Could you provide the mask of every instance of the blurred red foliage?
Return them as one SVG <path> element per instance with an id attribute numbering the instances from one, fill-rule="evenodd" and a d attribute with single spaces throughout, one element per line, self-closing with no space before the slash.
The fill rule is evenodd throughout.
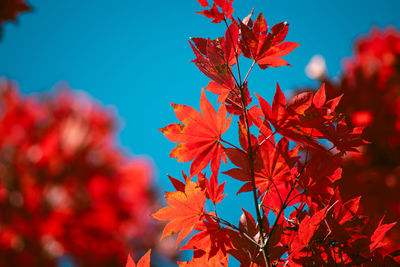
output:
<path id="1" fill-rule="evenodd" d="M 157 226 L 151 223 L 149 215 L 154 203 L 154 195 L 151 190 L 152 178 L 152 165 L 145 160 L 127 157 L 114 143 L 116 126 L 114 116 L 85 96 L 76 94 L 69 90 L 58 91 L 53 95 L 30 96 L 24 97 L 19 93 L 15 84 L 3 79 L 0 83 L 0 266 L 56 266 L 58 257 L 68 255 L 79 266 L 122 266 L 126 260 L 128 248 L 143 250 L 157 242 Z"/>
<path id="2" fill-rule="evenodd" d="M 361 153 L 349 154 L 344 163 L 342 180 L 340 180 L 341 192 L 347 200 L 362 194 L 361 206 L 365 214 L 377 217 L 385 213 L 387 221 L 400 221 L 400 215 L 400 84 L 400 31 L 390 27 L 384 30 L 374 29 L 369 35 L 359 38 L 355 45 L 355 53 L 353 57 L 345 60 L 344 72 L 337 83 L 323 77 L 322 81 L 327 83 L 327 92 L 330 98 L 344 93 L 338 109 L 350 118 L 349 122 L 355 126 L 367 126 L 364 132 L 365 139 L 371 142 L 361 148 Z M 388 235 L 393 248 L 400 243 L 400 228 L 397 224 Z"/>
<path id="3" fill-rule="evenodd" d="M 10 21 L 17 22 L 17 17 L 19 13 L 25 12 L 31 10 L 31 7 L 27 4 L 25 0 L 1 0 L 0 3 L 0 37 L 2 30 L 2 26 L 5 22 Z"/>

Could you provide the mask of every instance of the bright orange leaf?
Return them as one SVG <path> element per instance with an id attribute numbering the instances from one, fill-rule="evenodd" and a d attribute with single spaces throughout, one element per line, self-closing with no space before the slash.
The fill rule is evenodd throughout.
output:
<path id="1" fill-rule="evenodd" d="M 172 104 L 176 115 L 183 124 L 176 123 L 168 125 L 160 130 L 169 140 L 180 144 L 172 150 L 170 156 L 173 158 L 177 158 L 179 162 L 185 162 L 193 160 L 190 170 L 190 175 L 193 176 L 201 172 L 208 164 L 211 160 L 211 169 L 213 173 L 218 173 L 219 167 L 224 150 L 222 144 L 220 143 L 222 134 L 226 132 L 230 125 L 231 117 L 226 120 L 227 112 L 224 104 L 219 106 L 218 114 L 207 99 L 203 89 L 201 97 L 200 106 L 202 114 L 191 107 L 183 105 Z"/>
<path id="2" fill-rule="evenodd" d="M 205 193 L 195 182 L 188 180 L 184 191 L 166 192 L 166 202 L 170 205 L 161 209 L 152 215 L 155 219 L 165 221 L 170 221 L 165 227 L 161 239 L 168 236 L 179 232 L 177 240 L 177 245 L 193 230 L 194 226 L 202 220 L 205 214 L 204 207 L 206 197 Z"/>

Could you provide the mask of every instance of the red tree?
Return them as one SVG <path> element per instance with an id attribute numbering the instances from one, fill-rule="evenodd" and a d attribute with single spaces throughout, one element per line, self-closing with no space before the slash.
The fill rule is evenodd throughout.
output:
<path id="1" fill-rule="evenodd" d="M 385 30 L 373 29 L 369 35 L 359 38 L 355 45 L 354 57 L 346 59 L 340 82 L 332 82 L 326 77 L 321 77 L 321 80 L 328 83 L 328 95 L 333 97 L 343 93 L 343 97 L 338 109 L 347 115 L 349 124 L 356 126 L 366 126 L 364 133 L 365 139 L 370 142 L 363 146 L 360 153 L 348 155 L 343 163 L 343 177 L 340 181 L 341 190 L 347 200 L 358 194 L 366 196 L 361 199 L 361 208 L 363 212 L 371 216 L 386 215 L 388 220 L 396 221 L 400 220 L 400 197 L 398 193 L 400 189 L 400 79 L 400 32 L 393 28 L 388 28 Z M 398 224 L 389 236 L 390 248 L 399 247 L 400 237 L 400 230 Z"/>
<path id="2" fill-rule="evenodd" d="M 0 251 L 0 266 L 56 266 L 57 257 L 69 255 L 78 266 L 121 266 L 125 260 L 128 249 L 134 252 L 153 245 L 157 227 L 150 222 L 150 217 L 145 215 L 150 213 L 154 204 L 154 195 L 151 190 L 152 178 L 152 166 L 144 159 L 128 157 L 114 144 L 116 127 L 114 116 L 108 111 L 84 96 L 73 93 L 69 90 L 57 91 L 53 96 L 43 95 L 40 99 L 35 96 L 21 96 L 13 82 L 2 80 L 0 84 Z M 145 231 L 152 234 L 143 235 Z"/>
<path id="3" fill-rule="evenodd" d="M 400 251 L 389 252 L 380 248 L 385 246 L 383 240 L 385 235 L 396 223 L 384 224 L 382 219 L 365 217 L 359 208 L 360 196 L 343 202 L 337 181 L 341 179 L 343 160 L 347 154 L 357 152 L 357 148 L 365 143 L 361 136 L 365 127 L 354 127 L 348 124 L 345 115 L 337 109 L 343 95 L 331 97 L 323 86 L 316 92 L 305 92 L 297 95 L 288 102 L 278 85 L 272 105 L 256 94 L 259 105 L 254 104 L 248 86 L 248 76 L 257 64 L 261 69 L 290 65 L 283 57 L 299 45 L 285 40 L 289 26 L 286 22 L 279 23 L 269 28 L 262 14 L 253 21 L 250 15 L 242 20 L 233 18 L 232 0 L 216 0 L 210 3 L 206 0 L 198 0 L 205 10 L 200 12 L 215 23 L 223 22 L 227 27 L 224 36 L 216 39 L 192 38 L 190 43 L 196 57 L 193 61 L 203 74 L 212 79 L 205 89 L 218 95 L 219 108 L 217 112 L 202 91 L 200 103 L 200 112 L 186 105 L 171 104 L 180 123 L 169 124 L 160 130 L 169 140 L 178 144 L 169 155 L 181 162 L 191 162 L 189 177 L 184 174 L 184 181 L 169 177 L 176 191 L 166 193 L 167 206 L 152 215 L 155 219 L 168 221 L 161 238 L 178 233 L 177 246 L 195 229 L 195 234 L 180 248 L 193 251 L 192 261 L 180 262 L 179 266 L 227 266 L 230 256 L 234 257 L 244 266 L 397 266 L 396 257 Z M 253 196 L 255 217 L 245 209 L 237 225 L 218 216 L 217 207 L 224 198 L 224 184 L 218 181 L 224 174 L 244 183 L 237 193 L 250 192 Z M 223 136 L 230 126 L 232 118 L 238 123 L 238 142 L 227 141 Z M 241 56 L 251 60 L 251 67 L 244 76 L 241 71 Z M 226 163 L 228 158 L 235 167 L 220 173 L 221 161 Z M 213 209 L 209 210 L 204 204 L 211 201 Z M 210 164 L 211 174 L 206 176 L 205 170 Z M 268 214 L 274 219 L 269 221 Z M 285 217 L 285 211 L 291 215 Z"/>

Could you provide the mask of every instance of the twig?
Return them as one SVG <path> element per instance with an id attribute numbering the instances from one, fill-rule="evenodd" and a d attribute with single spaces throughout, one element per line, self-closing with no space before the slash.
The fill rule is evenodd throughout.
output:
<path id="1" fill-rule="evenodd" d="M 272 227 L 267 240 L 264 246 L 267 247 L 276 228 L 279 220 L 284 210 L 287 206 L 290 195 L 293 191 L 299 179 L 307 164 L 307 161 L 303 166 L 301 170 L 291 188 L 284 202 L 284 204 L 281 208 Z"/>
<path id="2" fill-rule="evenodd" d="M 211 217 L 217 221 L 219 223 L 221 223 L 230 227 L 233 229 L 238 231 L 250 241 L 258 247 L 261 248 L 261 245 L 258 243 L 246 233 L 239 228 L 227 221 L 219 217 L 211 215 Z"/>

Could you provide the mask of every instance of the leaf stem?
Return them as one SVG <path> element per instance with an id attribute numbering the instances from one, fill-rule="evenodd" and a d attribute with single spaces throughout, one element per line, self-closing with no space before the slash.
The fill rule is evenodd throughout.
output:
<path id="1" fill-rule="evenodd" d="M 289 202 L 288 201 L 291 194 L 295 188 L 296 185 L 305 168 L 307 164 L 307 161 L 303 166 L 301 170 L 291 188 L 280 210 L 278 214 L 272 227 L 267 240 L 264 246 L 267 248 L 273 234 L 276 228 L 281 215 L 287 206 Z"/>
<path id="2" fill-rule="evenodd" d="M 245 232 L 243 231 L 238 227 L 237 227 L 229 222 L 217 216 L 215 216 L 211 215 L 211 217 L 217 221 L 219 223 L 221 223 L 230 227 L 233 229 L 238 231 L 250 241 L 258 247 L 261 248 L 261 245 L 258 243 Z"/>
<path id="3" fill-rule="evenodd" d="M 237 149 L 241 150 L 243 149 L 241 149 L 235 145 L 229 142 L 222 139 L 221 138 L 221 142 L 223 142 Z"/>
<path id="4" fill-rule="evenodd" d="M 272 143 L 269 139 L 269 138 L 273 136 L 278 132 L 274 131 L 273 133 L 266 137 L 265 136 L 264 134 L 263 134 L 265 138 L 265 139 L 262 140 L 256 148 L 254 152 L 258 150 L 256 149 L 260 149 L 258 148 L 261 147 L 265 141 L 270 141 Z"/>
<path id="5" fill-rule="evenodd" d="M 257 219 L 258 224 L 260 231 L 260 235 L 262 244 L 266 243 L 264 237 L 264 232 L 259 204 L 258 203 L 257 190 L 255 182 L 255 177 L 254 160 L 253 149 L 251 143 L 251 136 L 248 117 L 247 108 L 243 88 L 243 84 L 239 87 L 240 91 L 243 111 L 247 133 L 248 151 L 247 151 L 250 168 L 251 182 L 252 186 L 252 190 Z M 271 264 L 268 255 L 266 246 L 262 246 L 262 251 L 264 259 L 268 267 L 271 267 Z"/>
<path id="6" fill-rule="evenodd" d="M 249 75 L 255 65 L 256 61 L 254 60 L 245 77 L 243 83 L 245 83 L 246 82 Z"/>
<path id="7" fill-rule="evenodd" d="M 240 69 L 239 65 L 238 54 L 236 48 L 234 50 L 236 61 L 238 75 L 239 81 L 240 88 L 242 84 Z M 234 41 L 228 25 L 226 18 L 224 16 L 224 22 L 227 28 L 228 33 L 230 37 L 232 44 L 233 46 L 234 42 Z M 229 62 L 228 63 L 229 65 Z"/>
<path id="8" fill-rule="evenodd" d="M 273 180 L 272 178 L 271 181 L 277 193 L 280 200 L 281 206 L 283 206 L 283 200 L 279 191 L 274 181 Z M 289 202 L 290 204 L 290 201 Z"/>

